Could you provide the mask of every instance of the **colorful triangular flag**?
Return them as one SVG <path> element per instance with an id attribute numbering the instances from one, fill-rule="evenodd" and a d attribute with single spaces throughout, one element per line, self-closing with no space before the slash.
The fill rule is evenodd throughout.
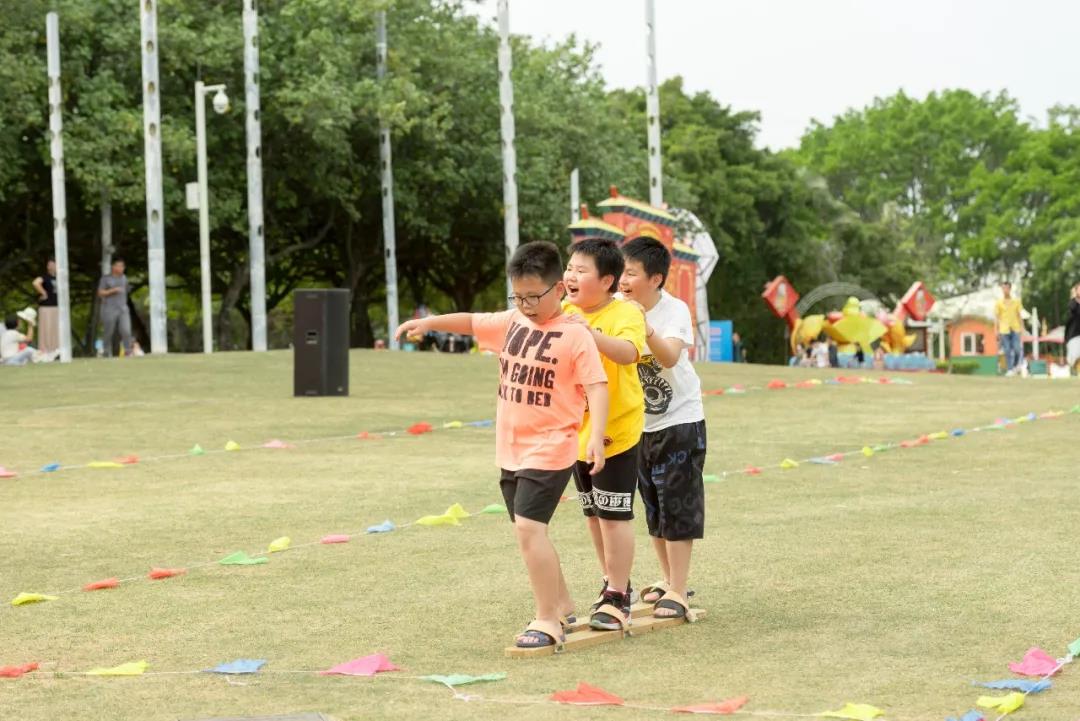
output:
<path id="1" fill-rule="evenodd" d="M 816 714 L 816 716 L 831 718 L 848 719 L 854 721 L 870 721 L 879 716 L 884 715 L 884 711 L 878 708 L 868 704 L 857 704 L 848 702 L 842 708 L 835 711 L 828 711 Z"/>
<path id="2" fill-rule="evenodd" d="M 323 675 L 375 676 L 377 673 L 401 670 L 395 665 L 383 654 L 373 654 L 337 665 L 319 673 Z"/>
<path id="3" fill-rule="evenodd" d="M 1008 714 L 1018 709 L 1023 706 L 1025 698 L 1025 694 L 1018 692 L 1013 692 L 1002 696 L 982 696 L 977 699 L 976 705 L 985 708 L 991 708 L 1002 714 Z"/>
<path id="4" fill-rule="evenodd" d="M 722 701 L 717 703 L 708 703 L 676 707 L 671 709 L 673 712 L 680 713 L 705 714 L 713 714 L 722 715 L 733 714 L 736 712 L 749 701 L 748 696 L 741 696 Z"/>
<path id="5" fill-rule="evenodd" d="M 143 674 L 148 669 L 149 665 L 145 660 L 125 663 L 114 667 L 102 668 L 95 668 L 85 672 L 85 675 L 102 676 L 134 676 Z"/>
<path id="6" fill-rule="evenodd" d="M 268 552 L 271 553 L 279 552 L 287 550 L 291 545 L 291 538 L 287 536 L 282 536 L 272 541 L 268 546 Z"/>
<path id="7" fill-rule="evenodd" d="M 575 690 L 559 691 L 551 695 L 550 700 L 560 703 L 578 705 L 624 705 L 624 700 L 615 695 L 580 681 Z"/>
<path id="8" fill-rule="evenodd" d="M 12 606 L 20 606 L 34 603 L 58 600 L 58 596 L 54 596 L 38 593 L 21 592 L 10 602 Z"/>
<path id="9" fill-rule="evenodd" d="M 227 556 L 218 561 L 218 565 L 258 565 L 268 563 L 269 559 L 265 557 L 250 557 L 246 552 L 241 550 Z"/>
<path id="10" fill-rule="evenodd" d="M 267 662 L 265 659 L 238 659 L 227 663 L 223 663 L 211 669 L 207 669 L 206 672 L 213 673 L 234 675 L 249 674 L 253 674 L 259 671 Z"/>
<path id="11" fill-rule="evenodd" d="M 438 675 L 429 675 L 421 677 L 421 679 L 443 684 L 451 687 L 471 684 L 481 682 L 492 682 L 507 679 L 507 675 L 504 671 L 499 673 L 491 673 L 478 676 L 474 676 L 462 674 Z"/>

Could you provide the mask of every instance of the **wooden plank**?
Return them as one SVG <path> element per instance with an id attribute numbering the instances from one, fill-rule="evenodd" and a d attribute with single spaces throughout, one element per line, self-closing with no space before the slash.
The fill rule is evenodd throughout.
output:
<path id="1" fill-rule="evenodd" d="M 621 640 L 624 635 L 616 631 L 599 631 L 586 628 L 567 634 L 564 651 L 574 651 Z M 651 615 L 651 606 L 648 606 L 650 614 L 635 620 L 631 626 L 630 635 L 641 636 L 656 631 L 683 625 L 687 622 L 684 618 L 658 619 Z M 505 649 L 504 655 L 509 658 L 534 658 L 554 655 L 556 647 L 520 648 L 512 646 Z M 706 610 L 694 608 L 694 612 L 699 620 L 706 616 Z"/>

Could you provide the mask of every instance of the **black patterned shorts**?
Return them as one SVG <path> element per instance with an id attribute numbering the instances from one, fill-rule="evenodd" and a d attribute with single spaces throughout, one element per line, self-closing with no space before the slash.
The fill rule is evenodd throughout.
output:
<path id="1" fill-rule="evenodd" d="M 658 431 L 644 433 L 639 448 L 638 487 L 646 512 L 647 525 L 651 536 L 671 541 L 702 539 L 704 530 L 704 501 L 703 470 L 706 451 L 706 427 L 703 421 L 676 425 Z"/>
<path id="2" fill-rule="evenodd" d="M 633 520 L 633 502 L 637 476 L 638 454 L 637 444 L 626 451 L 607 458 L 604 468 L 596 475 L 590 475 L 591 464 L 583 461 L 578 461 L 574 467 L 574 478 L 584 516 L 612 520 Z"/>

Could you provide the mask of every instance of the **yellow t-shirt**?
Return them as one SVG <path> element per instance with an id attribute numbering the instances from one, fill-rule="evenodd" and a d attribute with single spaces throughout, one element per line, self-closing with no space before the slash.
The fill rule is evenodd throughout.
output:
<path id="1" fill-rule="evenodd" d="M 644 397 L 635 363 L 619 365 L 601 353 L 601 362 L 606 375 L 609 398 L 609 410 L 605 438 L 605 457 L 610 457 L 628 450 L 639 442 L 644 426 Z M 629 340 L 638 351 L 639 357 L 646 344 L 644 316 L 639 309 L 624 301 L 615 299 L 594 313 L 587 313 L 575 305 L 568 302 L 564 303 L 564 310 L 569 313 L 575 313 L 585 318 L 589 325 L 609 337 Z M 587 409 L 579 432 L 579 460 L 585 460 L 587 443 L 592 433 L 590 415 Z"/>
<path id="2" fill-rule="evenodd" d="M 1022 333 L 1023 329 L 1021 318 L 1021 314 L 1022 304 L 1019 298 L 1012 297 L 1008 299 L 1001 298 L 997 301 L 995 307 L 995 313 L 998 323 L 998 333 L 1004 333 L 1015 332 Z"/>

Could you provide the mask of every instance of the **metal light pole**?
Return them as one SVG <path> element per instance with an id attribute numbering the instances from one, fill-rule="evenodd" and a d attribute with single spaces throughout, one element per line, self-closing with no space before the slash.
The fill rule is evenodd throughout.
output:
<path id="1" fill-rule="evenodd" d="M 387 307 L 389 348 L 396 351 L 400 346 L 395 332 L 399 322 L 398 293 L 396 255 L 396 239 L 393 186 L 392 158 L 389 128 L 380 122 L 380 148 L 383 230 L 385 250 L 386 298 Z M 387 51 L 386 15 L 384 11 L 376 14 L 376 59 L 377 77 L 381 85 L 386 73 Z"/>
<path id="2" fill-rule="evenodd" d="M 243 0 L 244 59 L 245 69 L 245 95 L 249 232 L 249 269 L 252 351 L 267 351 L 267 335 L 264 234 L 261 144 L 260 97 L 258 84 L 259 68 L 258 12 L 256 0 Z"/>
<path id="3" fill-rule="evenodd" d="M 656 57 L 655 6 L 653 0 L 646 0 L 647 50 L 647 111 L 650 203 L 654 206 L 661 207 L 663 202 L 660 121 L 660 109 L 657 78 Z"/>
<path id="4" fill-rule="evenodd" d="M 56 285 L 58 308 L 59 349 L 61 362 L 71 362 L 71 340 L 66 215 L 66 202 L 62 126 L 62 99 L 60 69 L 60 52 L 58 18 L 57 12 L 51 12 L 46 15 L 47 44 L 48 97 L 50 112 L 50 143 L 54 229 L 54 252 L 56 264 Z"/>
<path id="5" fill-rule="evenodd" d="M 580 198 L 579 171 L 576 167 L 570 174 L 570 194 L 571 216 L 571 223 L 576 222 L 580 220 Z"/>
<path id="6" fill-rule="evenodd" d="M 160 120 L 160 94 L 158 64 L 158 45 L 156 0 L 144 0 L 139 3 L 141 16 L 142 86 L 143 92 L 147 230 L 151 349 L 152 354 L 167 353 L 167 327 L 166 310 L 164 217 Z"/>
<path id="7" fill-rule="evenodd" d="M 519 226 L 516 175 L 515 126 L 513 108 L 513 88 L 511 76 L 512 56 L 509 38 L 509 15 L 508 0 L 498 0 L 498 23 L 500 40 L 498 56 L 498 68 L 500 75 L 501 136 L 502 142 L 504 209 L 504 233 L 507 262 L 519 246 Z M 509 279 L 507 281 L 508 294 L 513 294 Z"/>
<path id="8" fill-rule="evenodd" d="M 196 143 L 197 147 L 197 170 L 199 222 L 203 341 L 203 353 L 213 353 L 210 260 L 209 213 L 205 116 L 205 98 L 208 93 L 214 92 L 213 106 L 216 112 L 222 114 L 228 110 L 228 101 L 223 84 L 207 86 L 201 81 L 195 82 Z"/>

